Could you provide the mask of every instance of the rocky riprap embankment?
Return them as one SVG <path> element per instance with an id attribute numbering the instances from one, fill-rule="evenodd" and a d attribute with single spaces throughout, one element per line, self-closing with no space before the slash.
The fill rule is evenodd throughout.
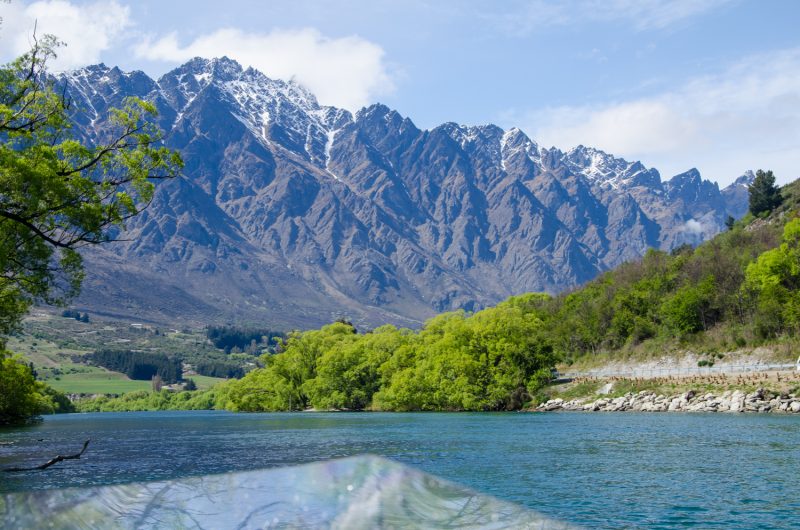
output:
<path id="1" fill-rule="evenodd" d="M 726 391 L 719 395 L 689 391 L 675 396 L 664 396 L 651 391 L 643 391 L 636 393 L 630 393 L 614 398 L 606 397 L 592 401 L 581 399 L 566 401 L 562 399 L 552 399 L 536 407 L 535 411 L 553 411 L 557 410 L 578 411 L 604 411 L 608 412 L 625 411 L 666 412 L 749 412 L 800 413 L 800 397 L 790 394 L 774 394 L 762 389 L 748 394 L 740 390 Z"/>

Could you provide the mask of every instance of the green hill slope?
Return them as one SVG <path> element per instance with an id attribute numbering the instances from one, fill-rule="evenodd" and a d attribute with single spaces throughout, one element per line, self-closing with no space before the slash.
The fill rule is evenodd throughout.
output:
<path id="1" fill-rule="evenodd" d="M 800 330 L 800 251 L 798 210 L 800 206 L 800 180 L 782 188 L 783 204 L 767 215 L 756 218 L 749 214 L 727 231 L 695 248 L 683 247 L 669 253 L 651 251 L 640 261 L 624 264 L 580 288 L 544 302 L 537 313 L 549 326 L 554 349 L 564 363 L 595 363 L 613 359 L 662 355 L 688 348 L 709 354 L 767 344 L 794 342 Z M 790 360 L 793 348 L 781 348 L 780 352 Z"/>

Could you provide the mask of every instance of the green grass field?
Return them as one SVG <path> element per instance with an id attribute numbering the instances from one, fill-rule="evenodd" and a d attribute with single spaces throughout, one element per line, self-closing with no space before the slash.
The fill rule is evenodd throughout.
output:
<path id="1" fill-rule="evenodd" d="M 67 393 L 102 394 L 121 394 L 127 392 L 151 389 L 151 381 L 144 381 L 132 380 L 119 373 L 99 370 L 87 373 L 75 373 L 59 375 L 57 379 L 53 377 L 45 379 L 46 384 L 60 391 Z M 195 375 L 190 377 L 200 390 L 204 390 L 225 379 Z"/>
<path id="2" fill-rule="evenodd" d="M 151 382 L 131 380 L 122 374 L 108 371 L 98 371 L 96 372 L 68 374 L 61 375 L 58 379 L 48 378 L 45 382 L 50 386 L 60 391 L 67 393 L 108 394 L 120 394 L 133 391 L 151 389 Z"/>
<path id="3" fill-rule="evenodd" d="M 191 376 L 184 376 L 185 378 L 189 378 L 195 381 L 195 383 L 200 390 L 204 390 L 209 388 L 218 383 L 226 379 L 199 375 L 193 375 Z"/>

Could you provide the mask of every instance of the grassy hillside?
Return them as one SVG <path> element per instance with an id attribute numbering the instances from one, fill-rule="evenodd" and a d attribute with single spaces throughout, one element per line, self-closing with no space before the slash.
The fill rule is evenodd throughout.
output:
<path id="1" fill-rule="evenodd" d="M 169 356 L 177 356 L 190 365 L 202 362 L 214 361 L 238 364 L 244 367 L 249 363 L 254 367 L 256 360 L 255 356 L 243 354 L 227 354 L 209 342 L 202 330 L 184 330 L 164 329 L 143 325 L 133 325 L 129 322 L 95 321 L 84 322 L 60 316 L 60 311 L 38 309 L 25 319 L 22 332 L 9 337 L 7 343 L 8 350 L 21 354 L 26 361 L 32 363 L 39 379 L 57 390 L 68 393 L 105 394 L 121 394 L 126 392 L 151 389 L 151 382 L 131 380 L 123 374 L 90 365 L 87 356 L 97 349 L 111 348 L 163 353 Z M 200 389 L 207 388 L 224 379 L 191 374 L 185 376 L 192 378 Z"/>
<path id="2" fill-rule="evenodd" d="M 712 362 L 716 354 L 768 345 L 775 360 L 791 361 L 796 355 L 800 325 L 800 274 L 798 270 L 800 255 L 800 222 L 797 218 L 800 205 L 800 180 L 783 188 L 784 202 L 767 216 L 756 218 L 749 215 L 735 224 L 733 228 L 694 249 L 685 246 L 670 253 L 651 251 L 640 261 L 624 264 L 576 290 L 542 302 L 536 311 L 549 325 L 554 347 L 564 365 L 598 365 L 612 360 L 640 359 L 690 350 Z"/>

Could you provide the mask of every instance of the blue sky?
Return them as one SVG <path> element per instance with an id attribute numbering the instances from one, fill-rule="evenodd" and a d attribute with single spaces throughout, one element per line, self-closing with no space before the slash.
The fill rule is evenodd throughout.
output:
<path id="1" fill-rule="evenodd" d="M 194 55 L 228 55 L 273 77 L 293 77 L 316 93 L 322 103 L 354 109 L 379 100 L 412 119 L 418 126 L 429 128 L 449 120 L 467 124 L 496 123 L 505 128 L 519 126 L 542 145 L 568 149 L 578 144 L 590 145 L 661 170 L 663 179 L 694 166 L 706 177 L 725 185 L 747 169 L 772 168 L 782 183 L 800 176 L 800 2 L 789 0 L 698 0 L 446 1 L 418 0 L 392 1 L 149 1 L 14 0 L 0 8 L 4 21 L 0 36 L 0 53 L 6 61 L 26 48 L 34 19 L 40 32 L 54 33 L 67 43 L 55 68 L 66 69 L 101 61 L 127 69 L 142 69 L 155 78 Z"/>

